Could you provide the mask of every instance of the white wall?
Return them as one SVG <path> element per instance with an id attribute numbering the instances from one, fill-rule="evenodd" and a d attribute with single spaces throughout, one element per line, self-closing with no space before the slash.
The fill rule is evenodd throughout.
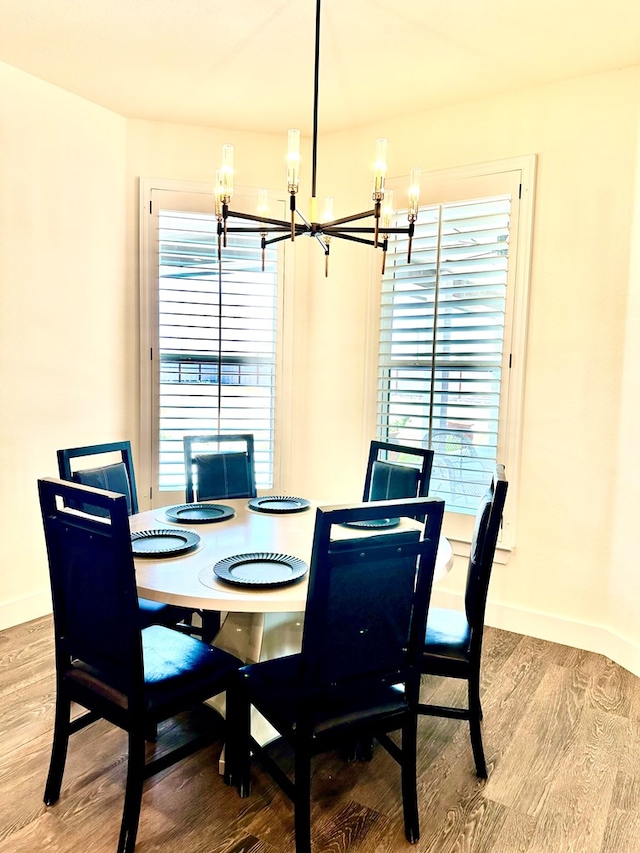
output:
<path id="1" fill-rule="evenodd" d="M 125 437 L 134 427 L 135 294 L 125 288 L 125 119 L 6 65 L 0 64 L 0 113 L 2 117 L 0 175 L 0 472 L 0 627 L 28 620 L 50 610 L 49 586 L 37 496 L 37 477 L 57 474 L 56 451 L 59 447 Z"/>
<path id="2" fill-rule="evenodd" d="M 640 67 L 513 93 L 323 137 L 320 144 L 319 193 L 336 196 L 336 216 L 369 206 L 373 142 L 380 134 L 389 137 L 390 175 L 404 174 L 414 163 L 429 171 L 536 152 L 538 167 L 520 493 L 509 496 L 520 504 L 517 547 L 507 565 L 495 568 L 489 615 L 492 623 L 604 652 L 640 674 L 640 598 L 633 556 L 638 505 L 638 425 L 640 269 L 638 146 Z M 4 67 L 0 82 L 16 118 L 3 168 L 2 218 L 3 366 L 25 364 L 25 376 L 3 370 L 2 460 L 12 488 L 2 482 L 1 522 L 34 540 L 38 525 L 33 509 L 36 476 L 53 471 L 55 446 L 96 440 L 103 430 L 136 438 L 137 181 L 139 175 L 212 181 L 223 141 L 235 142 L 238 183 L 282 185 L 284 138 L 136 121 L 125 123 L 116 117 Z M 322 254 L 312 245 L 296 247 L 295 272 L 296 306 L 291 477 L 282 487 L 326 500 L 359 498 L 371 419 L 366 407 L 367 342 L 375 331 L 368 322 L 368 303 L 377 296 L 376 271 L 369 249 L 332 245 L 330 278 L 324 280 Z M 112 345 L 106 353 L 83 336 L 85 358 L 76 358 L 68 340 L 42 321 L 35 337 L 23 342 L 15 317 L 51 317 L 70 310 L 78 317 L 99 308 L 109 324 Z M 36 545 L 3 541 L 1 603 L 43 590 L 39 532 Z M 461 590 L 463 569 L 457 565 L 438 597 L 455 598 Z M 71 225 L 51 237 L 53 201 Z M 84 207 L 86 188 L 94 186 L 103 201 L 97 213 Z M 7 583 L 5 566 L 18 563 L 25 570 Z M 42 246 L 65 257 L 54 270 Z M 7 282 L 25 278 L 25 288 L 7 292 Z M 8 248 L 18 243 L 29 248 L 20 260 Z M 103 216 L 102 227 L 94 232 L 95 216 Z M 40 378 L 41 363 L 48 366 L 46 381 Z M 68 295 L 62 310 L 52 303 Z M 15 503 L 18 481 L 23 505 Z M 48 216 L 39 224 L 39 204 Z M 43 311 L 33 293 L 46 301 Z"/>

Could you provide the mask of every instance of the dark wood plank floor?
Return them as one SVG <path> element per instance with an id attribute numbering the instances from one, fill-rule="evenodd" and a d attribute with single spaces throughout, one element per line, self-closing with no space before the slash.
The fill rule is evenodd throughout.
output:
<path id="1" fill-rule="evenodd" d="M 424 853 L 640 853 L 640 680 L 604 657 L 490 628 L 486 638 L 483 680 L 485 745 L 491 774 L 486 783 L 475 777 L 466 723 L 425 718 L 421 720 L 419 775 L 421 839 L 413 848 L 404 839 L 397 767 L 380 747 L 371 762 L 346 763 L 333 753 L 316 759 L 314 780 L 313 839 L 316 853 L 395 853 L 410 849 Z M 52 624 L 49 617 L 0 632 L 0 851 L 19 853 L 86 851 L 108 853 L 115 851 L 121 813 L 126 757 L 126 736 L 101 721 L 72 737 L 62 795 L 56 806 L 45 808 L 42 798 L 51 742 L 54 695 Z M 259 768 L 254 769 L 252 797 L 243 800 L 223 784 L 217 772 L 220 742 L 147 782 L 136 851 L 143 853 L 287 853 L 294 851 L 292 809 L 285 797 Z M 172 742 L 205 721 L 199 716 L 167 722 L 161 733 Z M 434 680 L 424 684 L 424 694 L 452 702 L 462 685 Z"/>

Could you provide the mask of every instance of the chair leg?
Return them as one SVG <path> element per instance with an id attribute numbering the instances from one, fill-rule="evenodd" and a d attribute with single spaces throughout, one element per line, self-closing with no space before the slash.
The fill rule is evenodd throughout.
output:
<path id="1" fill-rule="evenodd" d="M 373 736 L 366 735 L 361 738 L 358 745 L 357 757 L 361 761 L 371 761 L 373 757 L 374 745 L 374 740 Z"/>
<path id="2" fill-rule="evenodd" d="M 133 853 L 135 845 L 139 821 L 145 768 L 145 741 L 144 734 L 129 732 L 129 745 L 127 778 L 122 821 L 117 853 Z"/>
<path id="3" fill-rule="evenodd" d="M 70 731 L 70 715 L 71 703 L 65 691 L 58 685 L 56 700 L 55 718 L 52 750 L 47 780 L 45 788 L 44 801 L 45 805 L 51 805 L 57 801 L 59 797 L 66 760 Z"/>
<path id="4" fill-rule="evenodd" d="M 249 698 L 243 684 L 243 677 L 241 674 L 226 691 L 226 719 L 225 766 L 224 782 L 229 785 L 237 785 L 239 796 L 247 798 L 250 794 L 251 778 L 250 774 L 251 756 L 251 744 L 250 740 L 251 728 L 250 705 Z"/>
<path id="5" fill-rule="evenodd" d="M 410 843 L 416 843 L 420 838 L 417 786 L 417 713 L 409 716 L 402 729 L 402 750 L 401 773 L 403 808 L 405 831 L 405 836 Z"/>
<path id="6" fill-rule="evenodd" d="M 468 686 L 469 696 L 469 724 L 471 744 L 475 763 L 477 776 L 481 778 L 487 778 L 488 774 L 482 741 L 481 725 L 482 715 L 482 711 L 480 699 L 480 683 L 479 676 L 469 678 Z"/>
<path id="7" fill-rule="evenodd" d="M 295 853 L 311 853 L 311 752 L 298 741 L 295 751 L 295 766 L 294 770 L 295 778 L 294 803 L 295 845 Z"/>

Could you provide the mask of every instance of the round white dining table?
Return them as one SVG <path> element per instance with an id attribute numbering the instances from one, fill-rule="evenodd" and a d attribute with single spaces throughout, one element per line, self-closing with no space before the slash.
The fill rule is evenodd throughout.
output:
<path id="1" fill-rule="evenodd" d="M 234 512 L 233 517 L 219 521 L 203 523 L 177 523 L 167 519 L 166 508 L 153 509 L 135 514 L 129 519 L 132 532 L 159 528 L 188 530 L 200 536 L 200 543 L 193 551 L 175 556 L 145 556 L 135 558 L 138 593 L 143 597 L 186 607 L 229 612 L 256 613 L 304 611 L 307 593 L 307 576 L 295 583 L 269 587 L 237 586 L 220 579 L 214 573 L 213 567 L 222 559 L 242 554 L 274 553 L 295 556 L 309 564 L 310 560 L 317 504 L 312 503 L 301 512 L 268 512 L 251 509 L 247 498 L 210 502 L 230 507 Z M 436 581 L 449 571 L 453 563 L 452 548 L 443 536 L 439 544 L 434 577 Z M 354 531 L 346 529 L 338 534 L 346 538 L 354 536 Z"/>
<path id="2" fill-rule="evenodd" d="M 166 508 L 154 509 L 135 514 L 129 521 L 132 532 L 161 528 L 189 530 L 201 538 L 195 550 L 176 556 L 143 556 L 135 559 L 138 592 L 141 597 L 187 607 L 233 614 L 227 618 L 215 642 L 250 663 L 299 650 L 300 621 L 306 605 L 307 574 L 298 582 L 270 587 L 234 585 L 215 576 L 214 566 L 221 560 L 243 554 L 283 554 L 299 558 L 309 565 L 317 504 L 311 503 L 305 510 L 294 512 L 265 512 L 250 508 L 248 498 L 211 502 L 230 507 L 234 513 L 233 517 L 209 523 L 177 523 L 167 519 Z M 441 536 L 437 555 L 434 580 L 442 578 L 454 565 L 450 542 Z M 353 530 L 334 528 L 334 536 L 353 537 Z M 275 642 L 263 635 L 271 628 L 277 628 L 280 635 Z M 293 648 L 287 640 L 286 625 L 294 629 L 295 638 Z"/>
<path id="3" fill-rule="evenodd" d="M 137 556 L 135 560 L 138 593 L 141 597 L 195 609 L 222 612 L 223 621 L 213 644 L 235 655 L 248 664 L 300 652 L 307 591 L 307 573 L 297 582 L 270 587 L 234 585 L 215 576 L 214 566 L 225 558 L 251 554 L 280 554 L 299 558 L 308 565 L 310 561 L 317 504 L 311 502 L 305 510 L 294 512 L 266 512 L 250 508 L 248 498 L 209 502 L 232 508 L 234 517 L 207 523 L 177 523 L 166 518 L 167 507 L 140 512 L 130 518 L 131 533 L 161 528 L 169 530 L 188 530 L 200 536 L 200 542 L 192 551 L 174 556 Z M 437 553 L 434 582 L 446 575 L 453 565 L 452 545 L 441 536 Z M 261 718 L 257 719 L 252 712 L 252 734 L 266 743 L 275 731 Z M 333 537 L 350 538 L 354 536 L 354 530 L 335 527 L 332 532 Z M 211 703 L 224 714 L 224 698 L 219 696 Z M 377 531 L 358 531 L 357 535 L 374 535 Z"/>

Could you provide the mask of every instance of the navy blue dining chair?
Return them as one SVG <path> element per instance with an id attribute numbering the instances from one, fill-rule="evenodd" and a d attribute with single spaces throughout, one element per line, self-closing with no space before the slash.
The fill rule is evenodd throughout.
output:
<path id="1" fill-rule="evenodd" d="M 138 500 L 131 445 L 129 441 L 118 441 L 106 443 L 57 450 L 59 475 L 61 479 L 96 488 L 109 490 L 125 495 L 128 515 L 138 514 Z M 149 599 L 139 598 L 139 614 L 142 628 L 154 624 L 161 624 L 173 627 L 179 625 L 186 631 L 193 632 L 191 624 L 193 610 Z M 86 506 L 86 511 L 100 514 L 100 507 Z M 108 462 L 104 462 L 104 457 L 108 458 Z"/>
<path id="2" fill-rule="evenodd" d="M 250 753 L 254 754 L 294 804 L 296 853 L 311 853 L 311 822 L 310 811 L 312 757 L 317 753 L 341 747 L 358 739 L 375 737 L 400 765 L 405 834 L 412 843 L 420 838 L 416 780 L 417 708 L 420 677 L 420 660 L 444 506 L 443 500 L 427 498 L 362 504 L 358 507 L 318 508 L 316 518 L 301 653 L 243 667 L 227 692 L 228 731 L 226 781 L 237 784 L 242 797 L 250 793 Z M 250 734 L 250 706 L 254 706 L 294 749 L 294 781 Z M 383 533 L 350 529 L 343 525 L 381 520 L 390 516 L 408 521 Z M 388 736 L 393 731 L 401 731 L 400 746 Z M 418 528 L 414 520 L 416 514 L 425 517 L 424 527 Z"/>
<path id="3" fill-rule="evenodd" d="M 50 478 L 37 481 L 48 559 L 53 604 L 56 675 L 56 707 L 52 751 L 44 798 L 47 807 L 55 803 L 60 796 L 70 736 L 101 718 L 128 733 L 128 757 L 124 804 L 117 853 L 132 853 L 136 840 L 144 781 L 218 737 L 225 727 L 221 718 L 203 735 L 145 763 L 145 739 L 150 728 L 224 691 L 242 662 L 232 655 L 160 624 L 141 628 L 131 545 L 127 504 L 125 495 Z M 71 719 L 71 703 L 76 703 L 87 712 Z M 86 507 L 94 507 L 98 512 L 88 515 Z M 73 508 L 79 505 L 86 508 L 80 512 Z M 91 839 L 87 839 L 86 849 L 91 849 Z"/>
<path id="4" fill-rule="evenodd" d="M 424 448 L 373 440 L 370 445 L 364 484 L 363 501 L 374 501 L 427 496 L 428 492 L 434 454 L 432 450 Z"/>
<path id="5" fill-rule="evenodd" d="M 188 435 L 183 437 L 186 484 L 186 502 L 239 498 L 253 498 L 257 496 L 255 481 L 254 434 L 206 434 L 204 435 Z"/>
<path id="6" fill-rule="evenodd" d="M 480 692 L 481 660 L 486 604 L 493 563 L 508 487 L 504 465 L 498 464 L 495 468 L 490 485 L 478 506 L 468 565 L 463 610 L 430 608 L 420 666 L 423 674 L 467 680 L 468 700 L 466 707 L 453 707 L 424 703 L 419 705 L 420 714 L 465 720 L 469 722 L 471 744 L 478 777 L 487 778 L 487 768 L 481 733 L 482 710 Z"/>

